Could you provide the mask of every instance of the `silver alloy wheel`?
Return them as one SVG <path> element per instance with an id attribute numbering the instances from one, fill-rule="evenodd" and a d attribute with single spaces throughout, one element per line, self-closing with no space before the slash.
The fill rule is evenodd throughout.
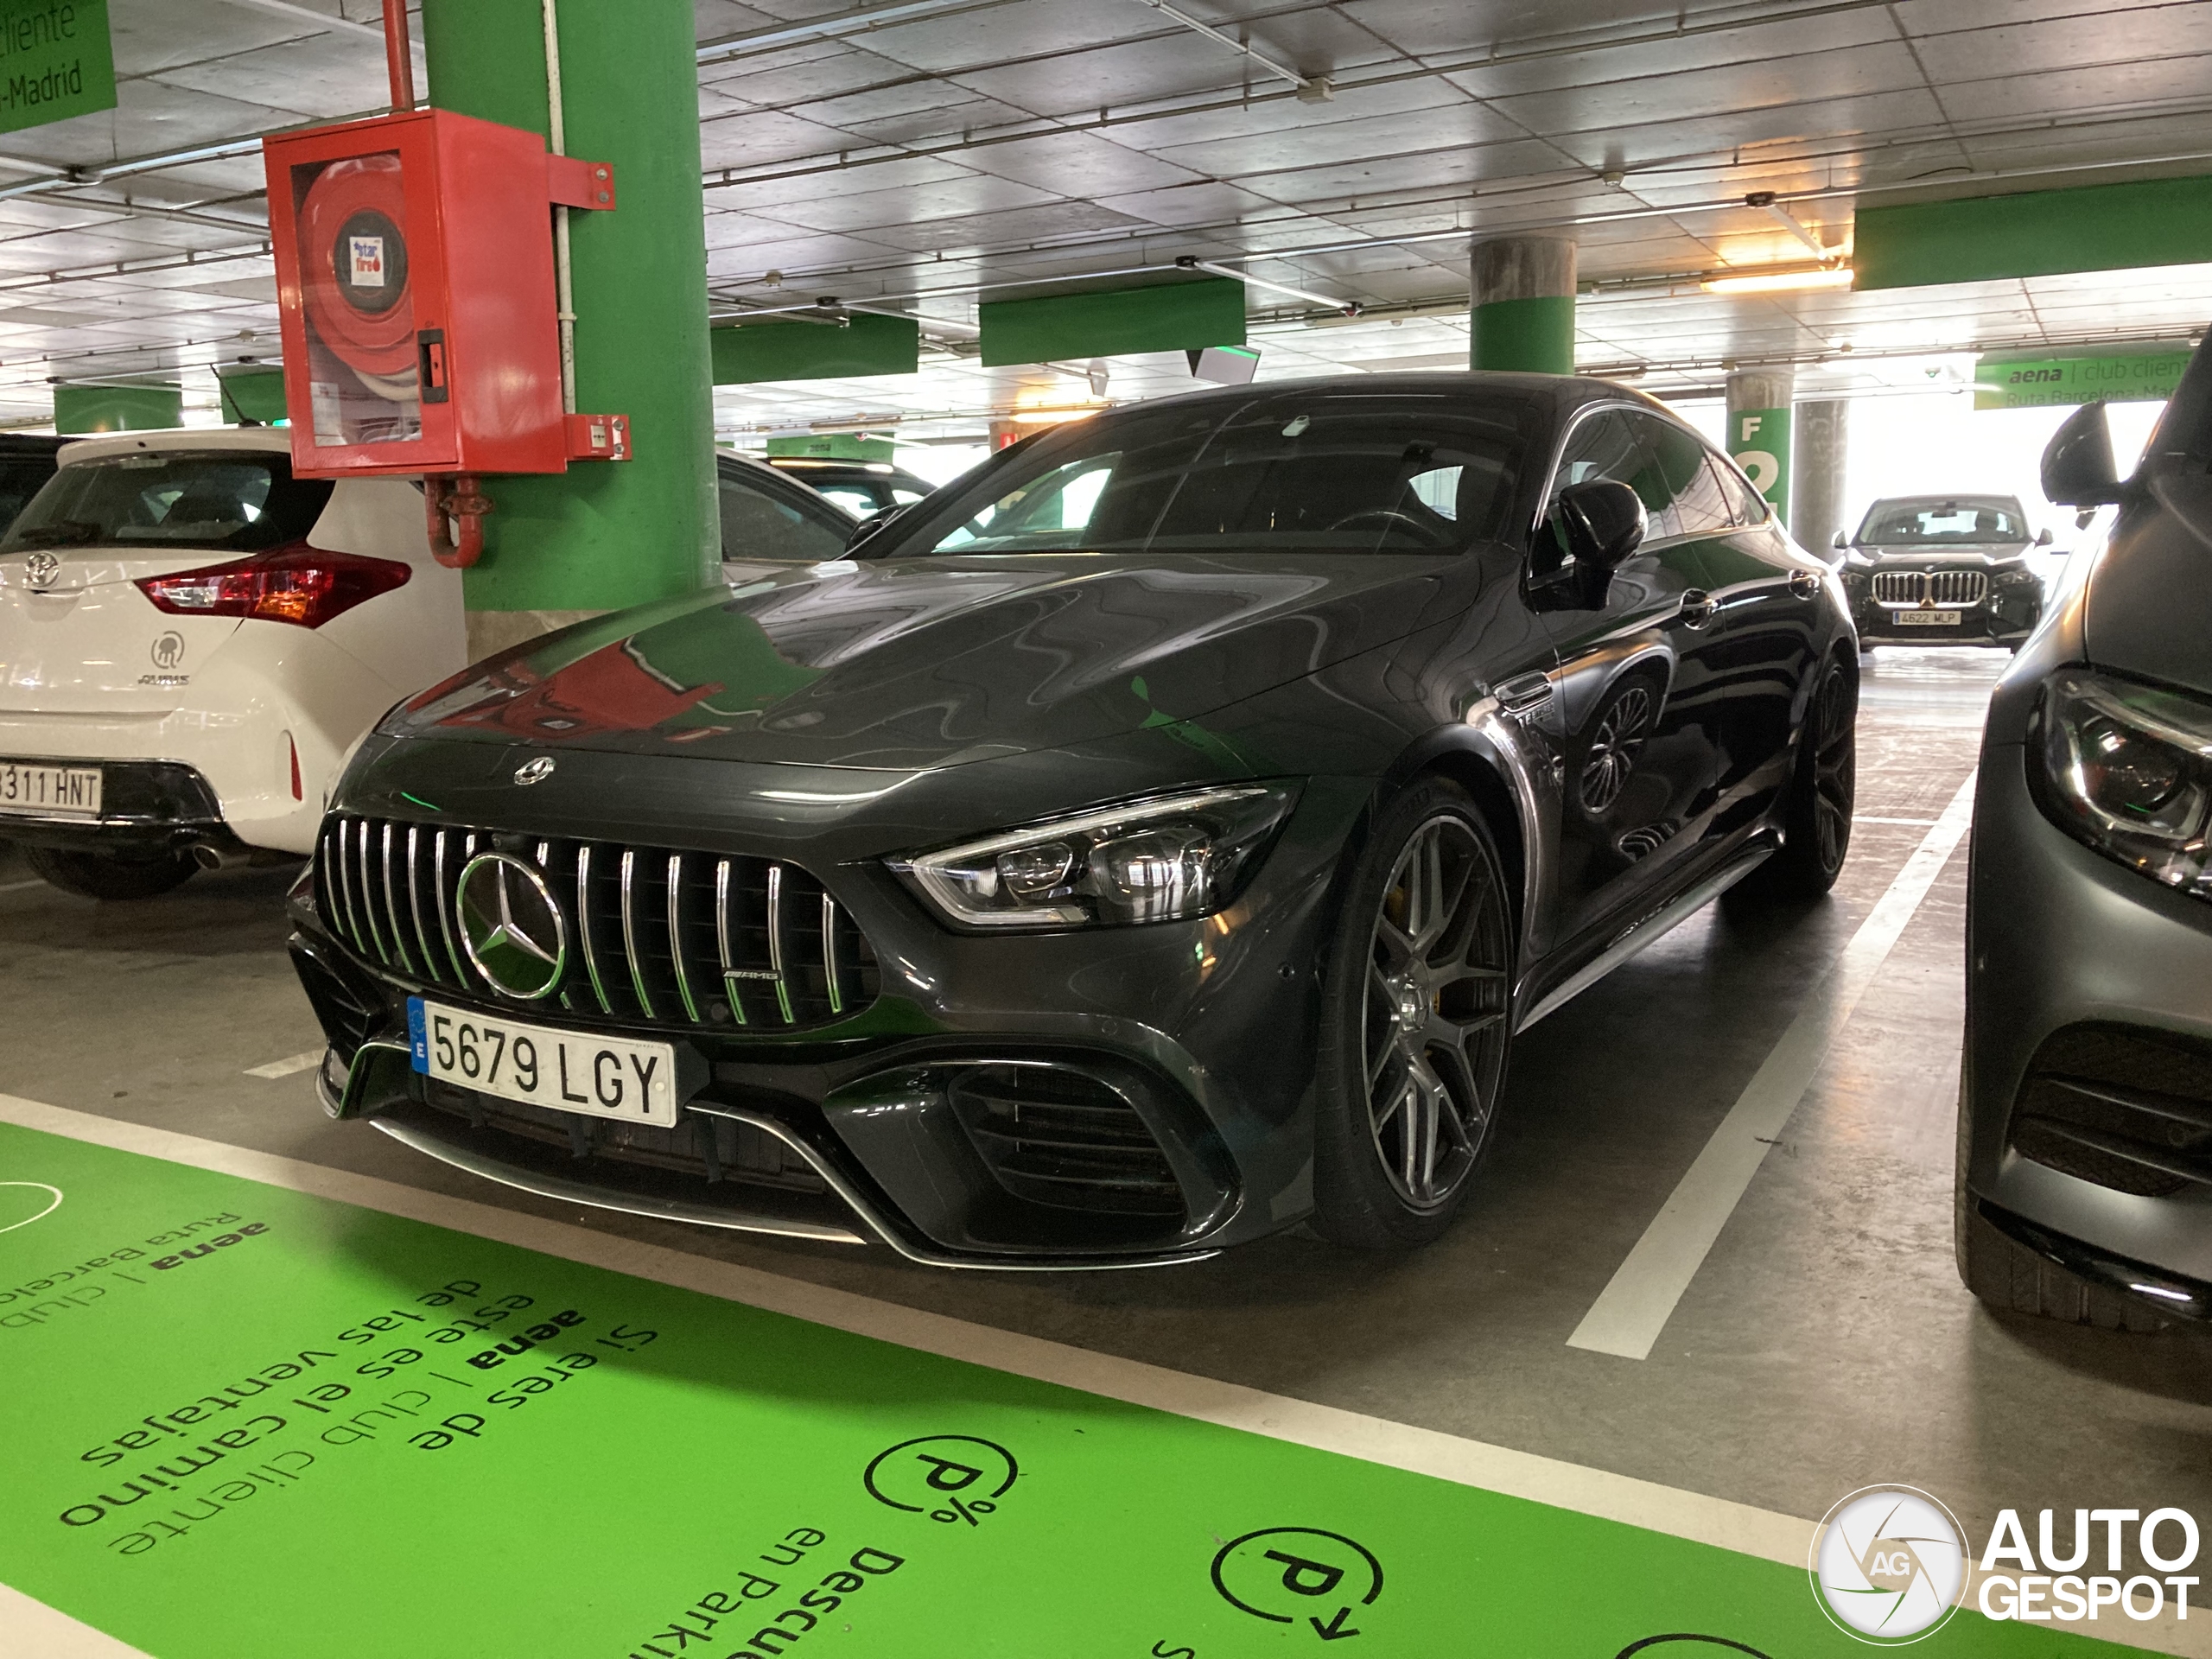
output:
<path id="1" fill-rule="evenodd" d="M 1592 815 L 1603 814 L 1616 802 L 1625 785 L 1643 742 L 1651 706 L 1651 693 L 1647 686 L 1634 683 L 1621 692 L 1603 712 L 1592 735 L 1578 783 L 1582 807 Z"/>
<path id="2" fill-rule="evenodd" d="M 1847 670 L 1840 660 L 1829 663 L 1807 724 L 1808 740 L 1814 742 L 1814 813 L 1822 870 L 1831 872 L 1839 868 L 1847 850 L 1855 793 L 1854 710 Z"/>
<path id="3" fill-rule="evenodd" d="M 1475 832 L 1456 814 L 1439 814 L 1423 823 L 1402 849 L 1388 880 L 1372 931 L 1363 1001 L 1362 1054 L 1370 1135 L 1384 1173 L 1401 1200 L 1414 1211 L 1434 1211 L 1451 1198 L 1473 1170 L 1493 1122 L 1506 1046 L 1508 923 L 1504 895 Z"/>

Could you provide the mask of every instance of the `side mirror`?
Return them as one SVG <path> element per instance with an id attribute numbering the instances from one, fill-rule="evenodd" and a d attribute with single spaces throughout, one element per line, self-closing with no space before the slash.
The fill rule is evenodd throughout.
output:
<path id="1" fill-rule="evenodd" d="M 2041 462 L 2041 486 L 2045 497 L 2055 504 L 2086 508 L 2120 500 L 2124 491 L 2116 470 L 2105 407 L 2101 402 L 2082 406 L 2063 424 L 2044 450 Z"/>
<path id="2" fill-rule="evenodd" d="M 1840 530 L 1834 535 L 1832 544 L 1835 550 L 1847 550 L 1849 543 L 1847 533 Z"/>
<path id="3" fill-rule="evenodd" d="M 904 512 L 910 503 L 880 509 L 858 522 L 848 535 L 845 550 L 849 553 L 865 541 L 874 537 Z"/>
<path id="4" fill-rule="evenodd" d="M 1613 570 L 1637 550 L 1647 533 L 1648 516 L 1641 499 L 1630 486 L 1614 480 L 1594 480 L 1564 489 L 1558 498 L 1557 509 L 1572 562 L 1571 572 L 1582 607 L 1599 609 L 1605 604 Z"/>
<path id="5" fill-rule="evenodd" d="M 2046 527 L 2037 537 L 2035 545 L 2038 547 L 2046 547 L 2052 544 L 2053 537 L 2051 531 Z"/>

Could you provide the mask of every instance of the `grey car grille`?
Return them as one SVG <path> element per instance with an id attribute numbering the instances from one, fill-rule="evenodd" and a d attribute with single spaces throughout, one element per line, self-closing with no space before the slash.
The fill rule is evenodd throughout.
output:
<path id="1" fill-rule="evenodd" d="M 757 857 L 562 839 L 340 815 L 325 821 L 315 856 L 318 902 L 328 926 L 365 963 L 513 1007 L 730 1032 L 791 1029 L 848 1018 L 874 1002 L 880 981 L 874 955 L 861 930 L 817 880 L 797 865 Z M 455 891 L 468 860 L 495 845 L 543 870 L 575 942 L 559 983 L 543 997 L 525 1004 L 498 994 L 471 961 L 460 936 Z"/>
<path id="2" fill-rule="evenodd" d="M 1877 603 L 1909 607 L 1924 603 L 1943 607 L 1971 607 L 1981 604 L 1987 596 L 1987 573 L 1980 569 L 1962 569 L 1930 571 L 1878 571 L 1872 576 L 1872 593 Z"/>

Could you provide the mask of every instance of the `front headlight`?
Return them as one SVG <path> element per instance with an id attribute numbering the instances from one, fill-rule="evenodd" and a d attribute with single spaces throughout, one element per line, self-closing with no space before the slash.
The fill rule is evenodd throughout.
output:
<path id="1" fill-rule="evenodd" d="M 974 928 L 1040 930 L 1186 919 L 1217 911 L 1235 899 L 1294 804 L 1296 790 L 1285 785 L 1225 786 L 1132 802 L 1045 823 L 934 853 L 887 861 L 951 922 Z"/>
<path id="2" fill-rule="evenodd" d="M 2212 703 L 2085 671 L 2069 668 L 2055 674 L 2045 688 L 2042 720 L 2040 799 L 2053 819 L 2093 848 L 2170 887 L 2212 900 L 2212 872 L 2207 868 L 2207 818 L 2212 816 Z"/>

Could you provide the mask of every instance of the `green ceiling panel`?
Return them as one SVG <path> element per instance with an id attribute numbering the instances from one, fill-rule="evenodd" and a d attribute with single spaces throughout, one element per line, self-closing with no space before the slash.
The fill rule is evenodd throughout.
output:
<path id="1" fill-rule="evenodd" d="M 128 430 L 174 429 L 181 425 L 181 391 L 175 385 L 60 385 L 54 387 L 56 433 L 66 435 L 86 435 Z"/>
<path id="2" fill-rule="evenodd" d="M 855 313 L 845 327 L 809 322 L 770 321 L 713 328 L 709 335 L 714 384 L 720 385 L 916 372 L 918 366 L 919 325 L 912 319 Z"/>
<path id="3" fill-rule="evenodd" d="M 1243 283 L 1230 279 L 1212 279 L 983 303 L 978 308 L 982 364 L 988 367 L 1127 354 L 1243 345 L 1246 340 Z"/>
<path id="4" fill-rule="evenodd" d="M 233 423 L 255 423 L 271 425 L 287 419 L 285 381 L 282 368 L 257 367 L 219 372 L 221 409 L 225 421 Z"/>
<path id="5" fill-rule="evenodd" d="M 2007 279 L 2065 273 L 2212 262 L 2212 176 L 2195 176 L 1859 209 L 1854 228 L 1855 288 L 1861 290 Z"/>

